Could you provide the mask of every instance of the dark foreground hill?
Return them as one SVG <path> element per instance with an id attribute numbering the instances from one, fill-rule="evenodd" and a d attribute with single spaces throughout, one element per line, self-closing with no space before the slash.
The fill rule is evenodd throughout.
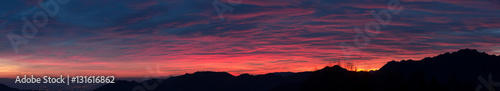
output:
<path id="1" fill-rule="evenodd" d="M 471 49 L 463 49 L 456 52 L 450 53 L 446 53 L 433 57 L 428 57 L 418 61 L 410 60 L 403 60 L 398 62 L 394 61 L 389 62 L 377 71 L 368 73 L 369 72 L 352 72 L 338 66 L 329 67 L 313 72 L 309 79 L 297 86 L 283 86 L 276 88 L 270 91 L 495 91 L 492 89 L 500 89 L 500 56 L 490 55 Z M 491 73 L 491 79 L 488 77 Z"/>
<path id="2" fill-rule="evenodd" d="M 146 86 L 152 86 L 153 83 L 161 82 L 158 86 L 154 87 L 147 87 L 148 88 L 152 88 L 152 91 L 263 91 L 274 88 L 277 86 L 284 85 L 291 83 L 298 83 L 307 79 L 310 73 L 308 72 L 296 73 L 287 75 L 286 73 L 272 73 L 263 75 L 259 75 L 255 76 L 247 74 L 243 74 L 239 76 L 234 76 L 228 73 L 224 72 L 196 72 L 196 73 L 173 77 L 159 81 L 156 79 L 145 81 L 148 85 Z M 137 86 L 143 86 L 144 90 L 146 89 L 142 83 L 134 82 L 120 81 L 114 84 L 108 84 L 97 89 L 94 91 L 131 91 Z"/>
<path id="3" fill-rule="evenodd" d="M 243 74 L 239 76 L 233 76 L 225 72 L 198 72 L 170 78 L 166 79 L 158 79 L 146 81 L 142 83 L 136 82 L 129 82 L 125 81 L 112 84 L 104 85 L 94 91 L 131 91 L 135 87 L 146 88 L 141 86 L 145 83 L 150 84 L 155 82 L 161 82 L 156 87 L 147 89 L 141 89 L 144 91 L 474 91 L 486 91 L 492 89 L 499 89 L 500 83 L 496 83 L 500 77 L 500 56 L 491 55 L 472 49 L 463 49 L 456 52 L 450 53 L 446 53 L 433 57 L 428 57 L 421 60 L 411 60 L 393 61 L 389 62 L 377 71 L 373 72 L 357 72 L 349 71 L 339 66 L 328 67 L 312 72 L 290 73 L 274 73 L 263 75 L 251 76 L 253 75 Z M 491 79 L 488 77 L 491 73 Z"/>
<path id="4" fill-rule="evenodd" d="M 1 91 L 20 91 L 18 89 L 12 88 L 7 86 L 3 84 L 0 84 L 0 87 Z"/>
<path id="5" fill-rule="evenodd" d="M 245 74 L 238 76 L 233 76 L 225 72 L 199 72 L 173 77 L 166 79 L 157 79 L 145 81 L 141 83 L 137 82 L 122 81 L 112 84 L 108 84 L 98 88 L 94 91 L 131 91 L 136 87 L 143 88 L 135 90 L 142 91 L 474 91 L 492 91 L 500 87 L 500 73 L 500 56 L 491 55 L 472 49 L 463 49 L 456 52 L 450 53 L 446 53 L 433 57 L 428 57 L 421 60 L 411 60 L 393 61 L 389 62 L 377 71 L 373 72 L 357 72 L 349 71 L 339 66 L 328 67 L 312 72 L 290 73 L 274 73 L 256 76 Z M 144 84 L 150 84 L 155 83 L 160 83 L 153 87 L 144 87 Z"/>

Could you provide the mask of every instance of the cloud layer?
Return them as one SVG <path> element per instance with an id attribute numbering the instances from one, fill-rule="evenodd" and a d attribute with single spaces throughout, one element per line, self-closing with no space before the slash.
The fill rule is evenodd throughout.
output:
<path id="1" fill-rule="evenodd" d="M 32 16 L 38 11 L 43 11 L 36 1 L 0 1 L 6 5 L 0 6 L 0 34 L 1 40 L 0 55 L 1 77 L 12 77 L 17 74 L 25 73 L 38 74 L 107 74 L 111 73 L 123 77 L 141 77 L 147 74 L 145 67 L 159 65 L 161 70 L 161 75 L 175 75 L 204 70 L 215 71 L 225 71 L 235 74 L 247 73 L 258 74 L 281 71 L 308 71 L 323 67 L 346 57 L 339 46 L 343 42 L 353 45 L 354 39 L 357 33 L 353 28 L 357 26 L 364 29 L 366 22 L 377 21 L 369 12 L 387 10 L 388 0 L 363 0 L 359 1 L 333 0 L 244 0 L 236 6 L 231 6 L 235 10 L 223 12 L 224 20 L 220 20 L 215 10 L 211 0 L 162 0 L 140 1 L 126 0 L 82 1 L 72 0 L 66 4 L 61 5 L 57 15 L 49 18 L 46 26 L 42 27 L 34 38 L 30 38 L 28 43 L 19 46 L 19 53 L 15 54 L 7 36 L 8 32 L 22 35 L 23 17 L 33 20 Z M 500 2 L 496 0 L 402 0 L 400 5 L 405 8 L 400 13 L 391 15 L 391 21 L 386 27 L 382 27 L 380 33 L 374 37 L 370 37 L 371 41 L 366 47 L 360 47 L 360 52 L 348 57 L 361 69 L 377 69 L 382 66 L 389 60 L 418 59 L 464 48 L 473 48 L 493 54 L 500 54 Z M 223 4 L 229 1 L 222 0 Z"/>

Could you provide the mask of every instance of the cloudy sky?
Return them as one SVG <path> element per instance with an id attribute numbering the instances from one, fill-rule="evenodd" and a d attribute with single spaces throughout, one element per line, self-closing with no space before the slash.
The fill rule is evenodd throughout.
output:
<path id="1" fill-rule="evenodd" d="M 59 2 L 57 12 L 52 16 L 45 13 L 44 9 L 37 0 L 22 1 L 18 0 L 1 0 L 0 8 L 0 77 L 12 78 L 20 74 L 111 74 L 121 77 L 142 77 L 148 73 L 146 68 L 158 66 L 160 75 L 176 75 L 198 71 L 225 71 L 235 75 L 243 73 L 259 74 L 288 71 L 295 72 L 316 70 L 340 60 L 353 62 L 359 69 L 378 69 L 387 62 L 393 60 L 418 59 L 464 48 L 472 48 L 492 54 L 500 54 L 500 0 L 394 0 L 400 3 L 399 13 L 390 12 L 391 21 L 385 26 L 381 26 L 376 36 L 365 36 L 369 41 L 354 41 L 358 34 L 369 34 L 357 31 L 352 28 L 357 27 L 364 31 L 366 24 L 377 21 L 370 11 L 381 11 L 388 10 L 388 4 L 391 0 L 244 0 L 238 3 L 221 0 L 218 5 L 226 5 L 234 10 L 217 14 L 213 4 L 216 0 L 73 0 L 63 4 Z M 25 27 L 28 32 L 23 34 L 22 30 L 25 25 L 23 17 L 32 23 L 43 24 L 34 26 L 39 30 L 35 35 L 29 27 Z M 27 39 L 24 43 L 19 44 L 17 54 L 12 44 L 9 34 L 19 35 L 14 39 Z M 342 51 L 342 42 L 360 50 L 356 52 Z M 357 46 L 356 42 L 363 42 L 364 46 Z M 44 25 L 43 14 L 48 16 Z M 44 0 L 43 5 L 52 0 Z M 38 16 L 34 22 L 32 16 Z M 54 10 L 54 6 L 48 9 Z M 367 30 L 373 34 L 373 30 Z"/>

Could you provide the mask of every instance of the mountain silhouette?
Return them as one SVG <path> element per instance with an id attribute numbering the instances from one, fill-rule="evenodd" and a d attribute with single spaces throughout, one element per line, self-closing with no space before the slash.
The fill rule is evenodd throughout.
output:
<path id="1" fill-rule="evenodd" d="M 300 72 L 296 73 L 288 72 L 280 72 L 258 75 L 242 74 L 238 76 L 234 76 L 226 72 L 219 72 L 203 71 L 172 77 L 165 79 L 152 79 L 141 82 L 129 81 L 115 81 L 117 83 L 107 84 L 96 89 L 93 91 L 131 91 L 138 87 L 145 91 L 475 91 L 490 91 L 496 89 L 500 89 L 500 56 L 492 55 L 472 49 L 462 49 L 455 52 L 449 53 L 449 52 L 432 57 L 427 57 L 420 60 L 411 60 L 391 61 L 387 63 L 377 71 L 361 72 L 350 71 L 339 66 L 325 67 L 319 70 L 308 72 Z M 1 91 L 20 91 L 17 89 L 13 88 L 0 84 Z M 156 82 L 155 86 L 144 88 L 144 84 L 152 84 Z"/>
<path id="2" fill-rule="evenodd" d="M 293 73 L 285 72 L 275 73 L 271 73 L 263 75 L 256 75 L 242 74 L 238 76 L 234 76 L 226 72 L 217 72 L 206 71 L 202 72 L 196 72 L 192 74 L 186 74 L 181 76 L 171 77 L 167 79 L 160 81 L 159 85 L 151 91 L 236 91 L 265 91 L 274 88 L 278 86 L 285 85 L 291 83 L 299 83 L 299 81 L 303 81 L 308 78 L 310 72 Z M 108 84 L 98 88 L 94 91 L 131 91 L 133 86 L 132 85 L 138 86 L 142 86 L 142 84 L 131 82 L 126 81 L 122 81 L 121 83 Z M 151 84 L 158 81 L 154 80 L 148 80 L 143 82 L 144 83 Z M 122 89 L 124 88 L 117 89 L 117 86 L 129 87 L 129 89 Z"/>
<path id="3" fill-rule="evenodd" d="M 365 72 L 358 72 L 350 71 L 339 66 L 328 67 L 312 72 L 301 72 L 297 73 L 285 72 L 271 73 L 263 75 L 256 75 L 242 74 L 237 77 L 225 72 L 212 72 L 208 71 L 182 75 L 162 80 L 158 87 L 150 91 L 471 91 L 475 90 L 484 91 L 489 90 L 478 79 L 482 77 L 488 81 L 496 82 L 500 77 L 500 56 L 492 55 L 472 49 L 462 49 L 455 52 L 441 54 L 437 56 L 424 58 L 420 60 L 411 60 L 391 61 L 386 64 L 377 71 Z M 140 84 L 136 82 L 126 82 L 104 85 L 94 91 L 129 91 L 130 89 L 117 88 L 117 86 L 127 87 Z M 491 81 L 488 75 L 493 75 Z M 149 83 L 154 80 L 148 80 Z"/>
<path id="4" fill-rule="evenodd" d="M 12 88 L 3 84 L 0 84 L 0 87 L 1 91 L 21 91 L 15 88 Z"/>
<path id="5" fill-rule="evenodd" d="M 411 87 L 417 90 L 421 89 L 424 90 L 426 86 L 430 89 L 431 84 L 441 84 L 440 91 L 446 90 L 449 91 L 471 91 L 476 89 L 476 85 L 483 84 L 478 82 L 478 77 L 483 76 L 488 76 L 489 74 L 498 75 L 495 77 L 500 77 L 500 60 L 500 56 L 492 55 L 483 52 L 479 52 L 474 49 L 462 49 L 456 52 L 440 54 L 440 55 L 433 57 L 427 57 L 419 61 L 409 60 L 403 60 L 398 62 L 394 61 L 389 62 L 385 65 L 379 69 L 375 76 L 375 78 L 386 80 L 381 83 L 377 84 L 388 84 L 388 85 L 405 87 L 418 86 L 416 87 Z M 401 86 L 403 85 L 409 85 L 407 86 Z"/>
<path id="6" fill-rule="evenodd" d="M 14 88 L 8 86 L 3 84 L 0 84 L 0 91 L 47 91 L 45 90 L 21 90 Z"/>
<path id="7" fill-rule="evenodd" d="M 413 60 L 391 61 L 389 62 L 377 71 L 373 72 L 354 72 L 345 70 L 339 66 L 329 67 L 313 72 L 308 80 L 306 80 L 301 87 L 291 91 L 472 91 L 478 89 L 478 85 L 484 85 L 478 81 L 478 77 L 484 76 L 485 79 L 490 74 L 500 74 L 500 56 L 491 55 L 472 49 L 463 49 L 456 52 L 450 53 L 446 53 L 433 57 L 427 57 L 421 60 Z M 496 76 L 496 79 L 500 79 L 500 76 Z M 275 91 L 286 91 L 277 89 Z M 485 86 L 482 90 L 487 90 Z M 292 86 L 282 88 L 291 88 Z"/>

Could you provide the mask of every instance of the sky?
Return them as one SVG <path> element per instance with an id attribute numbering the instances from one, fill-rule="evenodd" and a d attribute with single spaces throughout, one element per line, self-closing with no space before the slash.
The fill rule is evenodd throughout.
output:
<path id="1" fill-rule="evenodd" d="M 317 0 L 239 0 L 242 2 L 230 2 L 235 0 L 99 0 L 71 0 L 67 2 L 60 1 L 47 9 L 58 12 L 47 12 L 45 7 L 53 0 L 44 0 L 40 2 L 36 0 L 2 0 L 0 7 L 0 78 L 13 78 L 17 75 L 29 75 L 33 74 L 50 75 L 78 74 L 85 75 L 115 75 L 119 77 L 143 77 L 149 74 L 153 74 L 161 76 L 180 75 L 200 71 L 224 71 L 236 75 L 244 73 L 257 74 L 262 74 L 274 72 L 295 72 L 310 71 L 341 62 L 351 62 L 360 69 L 377 69 L 392 60 L 420 59 L 465 48 L 471 48 L 491 54 L 500 54 L 500 0 Z M 390 17 L 383 17 L 382 20 L 391 20 L 383 26 L 379 25 L 380 31 L 375 31 L 373 27 L 366 29 L 366 24 L 382 24 L 371 13 L 386 10 L 394 10 L 389 13 Z M 224 5 L 233 9 L 218 14 L 212 2 L 221 2 L 216 5 Z M 388 9 L 389 2 L 400 2 L 398 10 Z M 13 47 L 11 39 L 26 39 L 16 47 Z M 358 51 L 345 51 L 347 44 Z M 24 20 L 31 22 L 32 27 L 27 26 Z M 32 26 L 39 30 L 34 33 Z M 355 29 L 358 26 L 361 32 Z"/>

